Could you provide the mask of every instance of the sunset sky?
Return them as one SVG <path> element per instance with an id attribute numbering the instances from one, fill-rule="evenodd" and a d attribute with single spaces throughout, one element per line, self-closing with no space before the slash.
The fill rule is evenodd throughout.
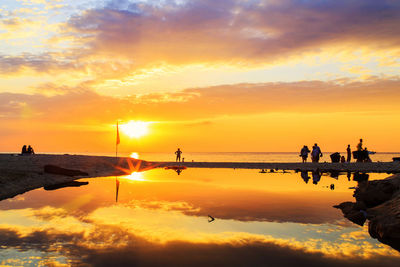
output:
<path id="1" fill-rule="evenodd" d="M 23 144 L 32 144 L 37 152 L 87 152 L 112 153 L 115 148 L 115 126 L 117 119 L 121 125 L 132 120 L 146 122 L 150 128 L 147 135 L 137 138 L 121 133 L 120 152 L 161 152 L 174 151 L 179 146 L 185 151 L 298 151 L 305 144 L 319 143 L 323 151 L 344 151 L 348 143 L 354 148 L 361 137 L 368 148 L 380 152 L 400 151 L 400 1 L 394 0 L 249 0 L 245 1 L 225 0 L 162 0 L 158 1 L 140 0 L 97 1 L 91 0 L 1 0 L 0 8 L 0 152 L 19 151 Z"/>

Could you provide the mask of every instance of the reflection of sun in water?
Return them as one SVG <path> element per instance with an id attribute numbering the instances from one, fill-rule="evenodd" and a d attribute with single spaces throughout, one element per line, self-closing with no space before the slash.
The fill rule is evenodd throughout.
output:
<path id="1" fill-rule="evenodd" d="M 130 158 L 139 159 L 139 154 L 135 152 L 132 152 L 130 156 Z"/>
<path id="2" fill-rule="evenodd" d="M 134 121 L 129 121 L 129 122 L 125 124 L 121 124 L 120 127 L 121 131 L 130 137 L 139 138 L 148 134 L 149 130 L 148 127 L 151 123 L 152 122 Z"/>
<path id="3" fill-rule="evenodd" d="M 122 177 L 124 178 L 132 181 L 146 181 L 143 177 L 143 173 L 141 172 L 133 172 L 133 173 L 127 176 Z"/>

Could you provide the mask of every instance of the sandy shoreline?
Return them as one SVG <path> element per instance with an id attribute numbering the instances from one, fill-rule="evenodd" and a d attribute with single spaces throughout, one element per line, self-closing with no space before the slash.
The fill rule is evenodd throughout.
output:
<path id="1" fill-rule="evenodd" d="M 37 188 L 73 181 L 80 178 L 87 177 L 87 178 L 94 177 L 114 176 L 127 175 L 134 171 L 144 171 L 147 167 L 146 162 L 141 161 L 128 158 L 123 158 L 92 156 L 68 155 L 40 155 L 24 156 L 9 154 L 0 154 L 0 200 L 12 197 Z M 53 165 L 68 169 L 79 170 L 86 172 L 88 176 L 69 176 L 53 174 L 44 172 L 44 165 Z"/>
<path id="2" fill-rule="evenodd" d="M 22 156 L 14 154 L 0 154 L 0 200 L 14 196 L 36 188 L 67 182 L 82 178 L 128 175 L 135 171 L 143 171 L 154 168 L 173 166 L 184 166 L 190 168 L 220 168 L 267 169 L 307 171 L 312 171 L 317 170 L 321 171 L 360 172 L 377 172 L 396 173 L 400 172 L 400 163 L 394 162 L 350 163 L 289 163 L 235 162 L 187 162 L 183 163 L 167 162 L 150 162 L 124 157 L 119 158 L 102 156 L 62 155 L 55 155 L 41 154 L 29 156 Z M 89 174 L 86 176 L 68 176 L 48 173 L 44 172 L 44 165 L 53 165 L 68 169 L 79 170 Z"/>

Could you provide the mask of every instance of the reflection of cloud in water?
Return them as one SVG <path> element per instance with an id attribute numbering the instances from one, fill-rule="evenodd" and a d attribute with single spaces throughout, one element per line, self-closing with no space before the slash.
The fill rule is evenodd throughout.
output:
<path id="1" fill-rule="evenodd" d="M 44 250 L 38 250 L 30 248 L 20 247 L 20 245 L 18 250 L 13 248 L 0 250 L 0 265 L 3 266 L 67 266 L 69 261 L 67 257 L 63 255 L 56 252 L 52 252 Z M 1 231 L 0 229 L 0 235 L 5 235 Z M 11 236 L 14 233 L 10 232 Z"/>
<path id="2" fill-rule="evenodd" d="M 385 266 L 398 266 L 399 260 L 388 249 L 382 248 L 379 254 L 374 254 L 374 258 L 366 258 L 351 254 L 324 254 L 328 252 L 325 247 L 318 251 L 307 251 L 304 246 L 309 246 L 319 243 L 317 239 L 304 243 L 303 247 L 298 246 L 298 242 L 291 240 L 285 242 L 280 240 L 264 239 L 254 236 L 239 236 L 235 239 L 222 241 L 217 238 L 208 242 L 182 241 L 178 240 L 165 243 L 153 242 L 115 226 L 100 225 L 93 231 L 88 231 L 84 233 L 58 233 L 50 230 L 38 232 L 34 231 L 24 236 L 20 235 L 17 230 L 0 230 L 0 247 L 5 244 L 9 247 L 18 247 L 19 251 L 10 257 L 26 257 L 27 252 L 33 255 L 52 255 L 54 261 L 59 258 L 59 262 L 65 261 L 64 255 L 69 258 L 69 265 L 78 262 L 95 266 L 125 266 L 135 264 L 150 266 L 203 266 L 210 263 L 217 266 L 265 266 L 266 262 L 270 266 L 361 266 L 365 267 L 375 266 L 379 263 Z M 364 248 L 348 243 L 343 245 L 350 249 Z M 1 250 L 0 255 L 6 261 L 7 251 Z M 332 249 L 337 251 L 341 247 L 336 247 L 332 245 Z M 61 248 L 56 245 L 69 244 Z"/>
<path id="3" fill-rule="evenodd" d="M 393 255 L 393 250 L 367 237 L 358 234 L 360 228 L 352 228 L 335 225 L 310 225 L 294 223 L 254 222 L 244 222 L 218 219 L 213 224 L 209 224 L 206 217 L 186 216 L 174 208 L 191 209 L 180 202 L 173 207 L 169 203 L 165 205 L 158 203 L 159 208 L 147 209 L 136 205 L 123 205 L 100 208 L 80 220 L 71 216 L 66 216 L 62 210 L 49 207 L 36 211 L 30 209 L 22 210 L 7 211 L 8 216 L 0 226 L 3 232 L 10 228 L 20 237 L 35 236 L 39 233 L 48 235 L 63 236 L 76 245 L 92 250 L 111 249 L 117 247 L 122 249 L 131 243 L 129 236 L 146 242 L 147 246 L 158 246 L 157 244 L 169 244 L 179 242 L 203 246 L 209 245 L 228 246 L 252 246 L 257 243 L 266 246 L 286 247 L 290 250 L 300 250 L 304 253 L 320 253 L 332 257 L 358 257 L 367 258 L 373 255 Z M 49 240 L 48 246 L 53 246 L 61 240 Z M 75 235 L 82 236 L 79 240 L 74 240 Z M 26 245 L 37 244 L 31 240 Z M 0 211 L 0 217 L 3 217 L 4 211 Z M 3 235 L 0 240 L 6 240 Z M 13 246 L 13 242 L 6 245 Z"/>

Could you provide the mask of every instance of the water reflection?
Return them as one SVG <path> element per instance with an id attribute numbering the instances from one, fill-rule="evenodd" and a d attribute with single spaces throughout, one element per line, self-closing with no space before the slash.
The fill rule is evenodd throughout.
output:
<path id="1" fill-rule="evenodd" d="M 335 183 L 335 191 L 326 190 L 332 183 L 332 178 L 320 175 L 318 186 L 310 186 L 300 180 L 297 173 L 276 173 L 260 174 L 254 170 L 231 170 L 187 169 L 178 176 L 175 172 L 159 169 L 141 173 L 141 179 L 119 178 L 112 177 L 81 180 L 91 184 L 81 187 L 65 187 L 55 191 L 35 190 L 15 198 L 0 202 L 0 259 L 11 260 L 21 265 L 29 259 L 38 265 L 64 264 L 89 265 L 177 265 L 265 265 L 267 259 L 271 266 L 316 265 L 364 265 L 384 261 L 387 266 L 397 266 L 400 258 L 394 250 L 370 238 L 365 228 L 350 223 L 332 206 L 351 198 L 353 192 L 347 188 L 358 183 L 339 178 Z"/>
<path id="2" fill-rule="evenodd" d="M 301 177 L 304 181 L 306 184 L 307 184 L 310 179 L 310 176 L 309 176 L 307 171 L 301 171 Z"/>

